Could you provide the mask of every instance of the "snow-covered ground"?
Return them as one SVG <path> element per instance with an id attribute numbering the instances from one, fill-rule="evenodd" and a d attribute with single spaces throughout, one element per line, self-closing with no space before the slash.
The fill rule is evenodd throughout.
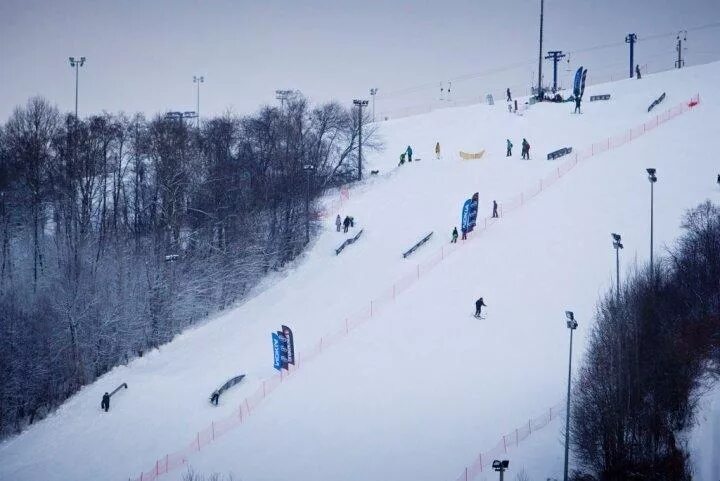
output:
<path id="1" fill-rule="evenodd" d="M 353 215 L 364 236 L 337 257 L 333 252 L 346 236 L 335 232 L 331 217 L 310 250 L 286 273 L 238 307 L 180 336 L 171 343 L 106 375 L 67 401 L 54 415 L 0 445 L 0 480 L 133 479 L 160 457 L 188 445 L 199 430 L 237 410 L 239 403 L 273 373 L 270 334 L 284 324 L 293 327 L 299 354 L 422 262 L 446 245 L 464 200 L 479 191 L 480 216 L 489 215 L 492 199 L 506 200 L 555 170 L 562 161 L 545 161 L 545 153 L 567 145 L 579 149 L 652 119 L 655 114 L 701 93 L 702 104 L 628 144 L 580 163 L 560 180 L 446 258 L 366 322 L 287 379 L 243 424 L 188 458 L 196 471 L 231 473 L 242 480 L 356 480 L 379 479 L 454 480 L 480 452 L 494 446 L 501 436 L 564 398 L 568 339 L 563 311 L 573 309 L 581 326 L 576 332 L 576 353 L 582 353 L 597 296 L 612 284 L 615 263 L 609 232 L 623 234 L 622 270 L 646 261 L 649 255 L 649 187 L 644 168 L 656 167 L 659 179 L 655 187 L 655 231 L 656 253 L 677 236 L 682 212 L 708 198 L 720 201 L 716 179 L 720 165 L 709 150 L 720 132 L 720 97 L 715 93 L 720 76 L 719 63 L 588 88 L 586 95 L 611 93 L 612 101 L 583 104 L 584 115 L 571 115 L 572 104 L 542 104 L 519 116 L 508 113 L 504 105 L 455 108 L 378 124 L 387 151 L 368 155 L 368 167 L 381 173 L 354 188 L 340 215 Z M 556 421 L 508 452 L 513 472 L 524 467 L 532 480 L 562 475 L 561 423 Z M 217 409 L 207 402 L 212 390 L 238 372 L 248 374 L 244 382 L 224 395 Z M 102 393 L 125 381 L 130 388 L 114 397 L 110 413 L 98 410 Z M 436 234 L 408 260 L 400 254 L 431 230 Z M 410 144 L 420 161 L 397 168 L 398 156 Z M 474 300 L 482 295 L 488 305 L 486 320 L 473 319 Z M 460 161 L 456 151 L 487 150 L 482 160 Z M 522 137 L 532 144 L 532 161 L 519 160 Z M 664 91 L 668 96 L 657 112 L 647 114 L 647 105 Z M 515 143 L 514 157 L 505 158 L 505 138 Z M 181 480 L 182 468 L 161 478 Z M 435 142 L 441 143 L 442 159 L 434 159 Z"/>

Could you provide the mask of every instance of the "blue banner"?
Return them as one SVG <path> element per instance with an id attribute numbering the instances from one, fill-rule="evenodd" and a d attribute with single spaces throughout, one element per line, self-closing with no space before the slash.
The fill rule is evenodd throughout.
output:
<path id="1" fill-rule="evenodd" d="M 282 342 L 280 338 L 277 333 L 272 333 L 272 337 L 274 360 L 274 368 L 278 370 L 282 370 L 281 346 Z"/>
<path id="2" fill-rule="evenodd" d="M 574 79 L 573 96 L 577 97 L 581 96 L 580 91 L 583 72 L 583 68 L 581 65 L 576 72 Z"/>
<path id="3" fill-rule="evenodd" d="M 468 214 L 469 218 L 468 227 L 468 232 L 472 231 L 476 225 L 477 217 L 479 202 L 479 193 L 476 192 L 472 197 L 470 201 L 469 213 Z"/>
<path id="4" fill-rule="evenodd" d="M 281 328 L 286 341 L 287 351 L 287 363 L 294 365 L 295 363 L 294 340 L 292 330 L 288 326 L 282 325 Z"/>
<path id="5" fill-rule="evenodd" d="M 586 80 L 587 73 L 587 69 L 586 68 L 583 72 L 582 77 L 580 91 L 579 95 L 582 99 L 583 94 L 584 95 Z"/>
<path id="6" fill-rule="evenodd" d="M 472 202 L 469 198 L 465 202 L 462 209 L 461 220 L 461 227 L 463 232 L 468 232 L 468 228 L 470 223 L 470 210 Z"/>

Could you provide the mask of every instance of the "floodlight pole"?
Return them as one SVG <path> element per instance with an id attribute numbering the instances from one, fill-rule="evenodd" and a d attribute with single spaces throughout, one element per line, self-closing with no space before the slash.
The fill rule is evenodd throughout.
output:
<path id="1" fill-rule="evenodd" d="M 626 36 L 625 41 L 627 43 L 630 45 L 630 78 L 634 78 L 634 45 L 637 40 L 637 36 L 635 33 L 631 33 Z"/>
<path id="2" fill-rule="evenodd" d="M 303 169 L 307 174 L 306 197 L 305 209 L 306 213 L 306 244 L 308 244 L 310 240 L 310 231 L 309 226 L 310 216 L 309 212 L 310 190 L 310 180 L 311 174 L 314 169 L 314 165 L 307 164 L 303 166 Z"/>
<path id="3" fill-rule="evenodd" d="M 573 332 L 577 327 L 577 323 L 574 319 L 574 314 L 570 311 L 566 311 L 567 325 L 570 331 L 569 359 L 568 368 L 567 396 L 566 407 L 566 418 L 565 439 L 564 462 L 564 475 L 563 480 L 568 481 L 569 448 L 569 432 L 570 414 L 571 382 L 572 351 L 573 339 Z"/>
<path id="4" fill-rule="evenodd" d="M 613 241 L 613 246 L 616 251 L 616 296 L 618 307 L 620 304 L 620 285 L 619 262 L 619 250 L 623 248 L 623 245 L 621 241 L 621 236 L 618 234 L 612 233 Z"/>
<path id="5" fill-rule="evenodd" d="M 71 68 L 75 68 L 76 77 L 75 88 L 75 119 L 78 120 L 78 103 L 79 81 L 79 67 L 83 66 L 86 59 L 87 58 L 83 56 L 78 60 L 75 59 L 75 57 L 69 57 L 69 61 Z"/>
<path id="6" fill-rule="evenodd" d="M 362 179 L 362 119 L 363 121 L 362 112 L 362 108 L 368 105 L 368 101 L 364 100 L 354 99 L 352 103 L 358 107 L 358 126 L 359 130 L 358 137 L 358 180 L 361 181 Z"/>
<path id="7" fill-rule="evenodd" d="M 378 91 L 378 88 L 371 88 L 370 90 L 370 94 L 372 97 L 372 119 L 374 123 L 375 121 L 375 97 Z"/>
<path id="8" fill-rule="evenodd" d="M 197 83 L 197 97 L 196 106 L 197 120 L 197 124 L 198 130 L 200 127 L 200 84 L 205 82 L 204 81 L 204 76 L 193 76 L 193 83 Z"/>
<path id="9" fill-rule="evenodd" d="M 541 0 L 540 11 L 540 23 L 539 46 L 539 59 L 538 82 L 538 89 L 537 94 L 539 102 L 543 100 L 542 83 L 542 79 L 543 43 L 543 28 L 544 6 L 544 0 Z"/>

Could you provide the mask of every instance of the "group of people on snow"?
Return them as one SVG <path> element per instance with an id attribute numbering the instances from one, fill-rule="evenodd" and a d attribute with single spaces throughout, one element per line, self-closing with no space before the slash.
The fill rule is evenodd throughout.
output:
<path id="1" fill-rule="evenodd" d="M 349 228 L 354 227 L 354 217 L 350 216 L 346 216 L 343 221 L 338 213 L 335 222 L 337 232 L 340 232 L 342 226 L 344 234 L 348 232 Z"/>
<path id="2" fill-rule="evenodd" d="M 522 158 L 525 160 L 530 160 L 530 145 L 527 140 L 523 137 L 522 146 Z M 513 144 L 510 139 L 506 139 L 506 157 L 512 157 L 512 152 Z"/>
<path id="3" fill-rule="evenodd" d="M 408 162 L 412 162 L 412 156 L 413 152 L 412 147 L 408 145 L 406 150 L 400 156 L 400 160 L 399 165 L 403 165 L 405 163 L 406 157 Z"/>

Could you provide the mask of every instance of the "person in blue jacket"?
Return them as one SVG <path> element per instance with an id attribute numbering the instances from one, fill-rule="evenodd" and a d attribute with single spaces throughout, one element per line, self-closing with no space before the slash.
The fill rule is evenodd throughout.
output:
<path id="1" fill-rule="evenodd" d="M 412 154 L 413 152 L 411 146 L 408 145 L 406 151 L 408 162 L 412 162 Z"/>

